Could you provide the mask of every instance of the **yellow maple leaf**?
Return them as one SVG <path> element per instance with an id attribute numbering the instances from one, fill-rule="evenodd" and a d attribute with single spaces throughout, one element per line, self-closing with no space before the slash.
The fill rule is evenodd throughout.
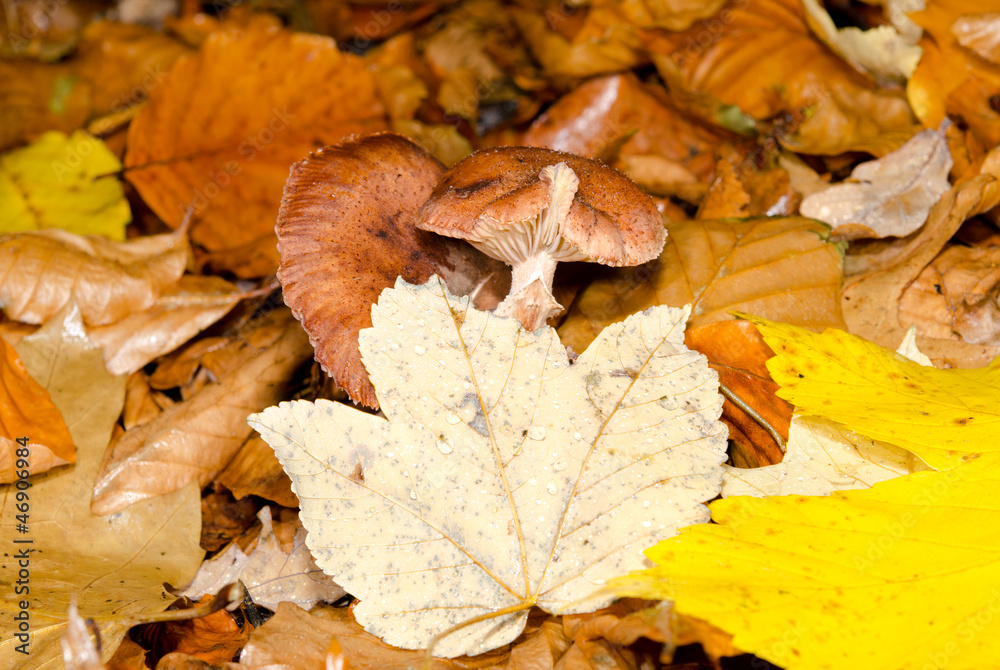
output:
<path id="1" fill-rule="evenodd" d="M 997 667 L 1000 660 L 1000 537 L 993 529 L 1000 520 L 1000 502 L 994 492 L 1000 484 L 1000 455 L 992 454 L 963 463 L 948 471 L 919 473 L 876 484 L 872 489 L 837 492 L 828 497 L 789 496 L 769 498 L 733 497 L 710 504 L 715 525 L 703 524 L 682 529 L 679 536 L 661 542 L 645 553 L 657 566 L 609 582 L 608 588 L 619 595 L 674 600 L 677 611 L 697 617 L 734 634 L 734 646 L 791 670 L 945 668 L 957 670 Z"/>
<path id="2" fill-rule="evenodd" d="M 125 237 L 125 228 L 131 219 L 131 212 L 120 181 L 113 174 L 122 169 L 121 163 L 102 141 L 80 130 L 68 136 L 56 130 L 42 134 L 33 144 L 0 156 L 0 233 L 16 232 L 58 228 L 82 235 L 100 234 L 121 242 Z"/>
<path id="3" fill-rule="evenodd" d="M 747 316 L 757 327 L 776 355 L 767 362 L 768 371 L 781 388 L 776 395 L 794 404 L 799 414 L 830 418 L 865 436 L 907 449 L 935 469 L 950 468 L 976 454 L 1000 451 L 1000 409 L 998 405 L 1000 382 L 1000 358 L 986 368 L 942 370 L 919 365 L 890 350 L 840 330 L 830 329 L 820 334 L 799 327 Z"/>

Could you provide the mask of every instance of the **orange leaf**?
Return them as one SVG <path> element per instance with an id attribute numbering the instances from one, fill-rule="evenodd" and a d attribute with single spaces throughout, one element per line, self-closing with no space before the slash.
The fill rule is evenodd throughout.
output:
<path id="1" fill-rule="evenodd" d="M 196 55 L 179 59 L 161 85 L 151 92 L 149 102 L 130 125 L 127 157 L 128 176 L 148 205 L 170 226 L 177 228 L 190 205 L 197 214 L 191 238 L 216 255 L 209 262 L 244 277 L 273 273 L 278 264 L 273 229 L 288 166 L 315 148 L 353 134 L 386 127 L 382 104 L 377 99 L 374 80 L 361 59 L 339 51 L 334 41 L 322 36 L 289 32 L 261 18 L 248 27 L 223 29 L 209 36 Z M 219 110 L 233 110 L 234 114 L 222 114 Z"/>
<path id="2" fill-rule="evenodd" d="M 977 18 L 990 20 L 986 35 L 995 34 L 1000 27 L 1000 23 L 995 16 L 981 15 L 988 7 L 980 0 L 936 0 L 920 11 L 908 15 L 926 31 L 919 44 L 923 50 L 923 55 L 907 86 L 907 95 L 918 118 L 928 127 L 935 127 L 948 115 L 960 116 L 984 149 L 989 149 L 1000 143 L 1000 122 L 991 101 L 1000 93 L 1000 65 L 976 53 L 975 49 L 981 45 L 970 31 L 972 19 Z"/>
<path id="3" fill-rule="evenodd" d="M 775 395 L 779 387 L 772 379 L 764 363 L 774 355 L 752 323 L 745 321 L 724 321 L 692 327 L 684 334 L 687 346 L 708 356 L 710 366 L 719 373 L 720 383 L 755 410 L 763 418 L 787 441 L 793 406 Z M 781 449 L 764 428 L 727 398 L 725 402 L 721 419 L 729 428 L 729 439 L 735 444 L 730 450 L 731 459 L 737 467 L 750 468 L 781 462 L 783 457 Z"/>
<path id="4" fill-rule="evenodd" d="M 17 449 L 27 446 L 30 453 L 27 470 L 33 475 L 44 472 L 54 467 L 75 462 L 75 445 L 60 411 L 55 406 L 47 390 L 30 376 L 15 349 L 0 337 L 0 483 L 9 483 L 18 480 L 18 471 L 25 467 L 18 464 Z M 17 443 L 18 438 L 27 438 L 27 445 Z"/>

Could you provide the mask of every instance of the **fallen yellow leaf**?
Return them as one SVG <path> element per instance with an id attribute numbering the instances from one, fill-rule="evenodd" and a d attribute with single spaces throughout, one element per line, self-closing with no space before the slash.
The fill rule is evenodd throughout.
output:
<path id="1" fill-rule="evenodd" d="M 102 141 L 78 130 L 68 137 L 56 130 L 42 134 L 32 145 L 0 155 L 0 233 L 60 228 L 80 235 L 99 234 L 121 242 L 125 237 L 125 226 L 131 221 L 131 211 L 122 186 L 116 175 L 123 166 Z"/>
<path id="2" fill-rule="evenodd" d="M 942 370 L 923 366 L 859 337 L 834 329 L 818 334 L 796 326 L 771 322 L 755 317 L 746 317 L 754 323 L 776 355 L 767 362 L 768 371 L 781 387 L 777 394 L 794 404 L 798 413 L 830 418 L 863 435 L 907 449 L 932 467 L 938 469 L 948 468 L 979 454 L 1000 451 L 1000 409 L 997 402 L 1000 385 L 1000 357 L 987 368 Z"/>
<path id="3" fill-rule="evenodd" d="M 789 670 L 924 670 L 928 668 L 979 670 L 1000 664 L 1000 536 L 994 530 L 1000 518 L 1000 455 L 976 458 L 949 471 L 919 473 L 876 484 L 872 489 L 837 492 L 828 497 L 727 498 L 711 504 L 714 523 L 694 526 L 646 551 L 657 567 L 613 580 L 608 586 L 618 595 L 674 599 L 677 611 L 703 619 L 734 635 L 734 645 Z"/>

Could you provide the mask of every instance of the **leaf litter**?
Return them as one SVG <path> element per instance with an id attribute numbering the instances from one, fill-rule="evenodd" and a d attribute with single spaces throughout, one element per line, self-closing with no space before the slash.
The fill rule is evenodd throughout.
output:
<path id="1" fill-rule="evenodd" d="M 226 407 L 225 397 L 248 398 L 243 415 L 288 398 L 350 402 L 319 365 L 289 365 L 263 377 L 237 371 L 267 357 L 255 326 L 278 261 L 273 227 L 289 165 L 350 133 L 392 127 L 448 166 L 486 146 L 546 145 L 596 157 L 626 173 L 654 196 L 670 235 L 661 261 L 623 272 L 561 267 L 553 289 L 570 311 L 559 337 L 580 352 L 609 325 L 656 305 L 694 305 L 688 344 L 706 354 L 728 389 L 723 409 L 733 465 L 764 467 L 727 472 L 770 492 L 831 493 L 827 498 L 804 497 L 765 525 L 744 525 L 773 498 L 716 502 L 740 509 L 731 525 L 751 542 L 733 565 L 708 577 L 718 585 L 753 559 L 753 544 L 784 533 L 803 546 L 826 531 L 792 532 L 808 514 L 842 495 L 831 489 L 912 481 L 919 496 L 933 473 L 905 475 L 920 459 L 891 442 L 904 442 L 940 467 L 959 469 L 988 457 L 954 440 L 997 441 L 963 425 L 948 431 L 949 412 L 928 419 L 957 459 L 909 428 L 873 437 L 865 419 L 883 431 L 900 424 L 889 402 L 900 389 L 851 410 L 851 395 L 871 391 L 867 380 L 854 387 L 768 373 L 772 351 L 748 321 L 732 321 L 732 308 L 808 329 L 845 328 L 888 349 L 908 335 L 907 357 L 919 348 L 957 384 L 951 402 L 968 402 L 969 376 L 1000 354 L 996 214 L 999 75 L 994 15 L 970 2 L 854 4 L 832 30 L 819 3 L 761 0 L 742 3 L 636 2 L 533 6 L 493 0 L 399 7 L 298 1 L 254 8 L 183 5 L 165 19 L 160 6 L 125 0 L 110 21 L 82 6 L 60 5 L 42 26 L 24 3 L 0 15 L 0 163 L 9 166 L 0 211 L 17 210 L 0 242 L 0 335 L 18 347 L 27 375 L 8 380 L 11 403 L 31 398 L 31 411 L 3 411 L 10 438 L 30 433 L 31 469 L 56 468 L 30 477 L 40 514 L 50 514 L 50 497 L 83 507 L 87 490 L 74 473 L 94 479 L 96 441 L 119 446 L 175 416 L 185 437 L 123 458 L 123 496 L 152 497 L 194 478 L 203 484 L 201 546 L 214 552 L 243 546 L 265 499 L 293 509 L 273 513 L 285 520 L 300 503 L 273 450 Z M 356 341 L 379 294 L 399 277 L 419 282 L 436 271 L 454 293 L 473 295 L 478 310 L 505 294 L 501 278 L 468 248 L 427 237 L 419 248 L 435 260 L 421 269 L 402 239 L 407 219 L 360 204 L 353 215 L 304 207 L 299 275 L 323 297 L 297 307 L 328 319 L 310 330 L 318 361 L 346 363 L 352 375 L 339 377 L 352 399 L 376 402 Z M 319 663 L 381 668 L 416 664 L 423 652 L 397 649 L 361 630 L 350 608 L 313 607 L 259 645 L 266 609 L 250 601 L 192 622 L 138 627 L 94 603 L 79 608 L 105 632 L 102 659 L 80 658 L 88 668 L 282 667 L 297 670 Z M 633 611 L 618 605 L 594 613 L 550 617 L 533 607 L 521 637 L 485 655 L 436 661 L 439 667 L 645 668 L 667 665 L 675 645 L 702 642 L 701 669 L 740 651 L 715 623 L 750 641 L 798 623 L 748 615 L 749 638 L 727 610 L 702 623 L 664 605 Z M 775 650 L 850 668 L 871 660 L 847 657 L 870 641 L 894 668 L 912 656 L 912 612 L 884 607 L 849 641 L 813 646 L 847 619 L 830 613 L 855 606 L 834 585 L 814 621 L 816 634 L 746 643 L 770 662 L 787 662 Z M 988 575 L 937 594 L 927 620 L 963 631 L 958 647 L 922 648 L 914 665 L 995 666 L 978 618 L 948 618 L 966 602 L 954 594 L 987 592 Z M 866 220 L 829 235 L 799 202 L 876 167 L 876 193 L 860 193 L 847 217 Z M 796 365 L 829 371 L 874 362 L 904 376 L 889 352 L 857 344 L 822 355 L 804 348 Z M 55 644 L 69 601 L 59 598 L 52 610 L 38 608 L 32 661 L 56 663 Z M 144 621 L 171 602 L 154 579 L 123 568 L 121 579 L 141 597 Z M 198 563 L 172 546 L 144 562 L 154 573 Z M 292 197 L 331 205 L 321 168 Z M 984 550 L 975 530 L 959 524 L 925 531 Z M 893 152 L 934 133 L 929 162 L 903 161 Z M 77 444 L 86 414 L 117 409 L 120 417 Z M 800 575 L 828 555 L 784 564 L 772 550 L 758 564 Z M 125 406 L 109 395 L 107 371 L 129 374 Z M 45 561 L 32 566 L 32 589 L 46 593 L 53 571 Z M 184 511 L 184 548 L 197 539 L 197 505 Z M 798 225 L 797 235 L 752 234 L 763 222 Z M 930 554 L 892 534 L 904 563 Z M 331 225 L 327 243 L 309 247 L 312 219 Z M 864 527 L 872 502 L 830 531 Z M 76 551 L 47 528 L 38 546 Z M 168 495 L 116 511 L 109 519 L 154 507 Z M 355 181 L 401 168 L 355 168 Z M 884 238 L 865 238 L 888 222 L 903 223 Z M 105 532 L 73 517 L 91 542 Z M 77 465 L 46 457 L 50 441 L 63 461 L 77 449 Z M 773 572 L 740 593 L 752 601 Z M 338 629 L 310 625 L 335 611 Z M 808 385 L 816 399 L 784 401 Z M 870 546 L 853 558 L 884 562 Z M 944 382 L 929 369 L 918 376 L 922 384 Z M 190 227 L 163 236 L 189 212 Z M 47 158 L 22 160 L 44 144 Z M 30 389 L 36 378 L 54 403 Z M 917 189 L 934 171 L 936 188 Z M 921 497 L 929 514 L 941 500 Z M 496 361 L 522 357 L 499 349 Z M 642 629 L 645 643 L 623 634 Z"/>

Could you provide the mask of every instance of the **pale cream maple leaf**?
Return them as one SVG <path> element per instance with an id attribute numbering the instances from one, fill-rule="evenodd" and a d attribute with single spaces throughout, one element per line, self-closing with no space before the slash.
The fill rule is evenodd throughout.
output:
<path id="1" fill-rule="evenodd" d="M 473 309 L 465 298 L 452 297 L 436 277 L 421 287 L 402 282 L 384 293 L 372 312 L 373 328 L 361 332 L 360 347 L 385 418 L 327 401 L 281 403 L 247 419 L 271 445 L 294 483 L 309 546 L 319 566 L 361 601 L 354 612 L 360 624 L 392 645 L 408 648 L 426 647 L 435 636 L 461 624 L 433 649 L 438 656 L 477 654 L 512 641 L 522 630 L 532 604 L 551 612 L 583 612 L 608 604 L 610 597 L 593 593 L 608 579 L 648 564 L 641 551 L 685 525 L 709 520 L 705 502 L 719 493 L 726 442 L 717 377 L 703 356 L 684 347 L 682 334 L 689 311 L 659 306 L 608 327 L 572 365 L 553 328 L 525 332 L 516 321 Z"/>

